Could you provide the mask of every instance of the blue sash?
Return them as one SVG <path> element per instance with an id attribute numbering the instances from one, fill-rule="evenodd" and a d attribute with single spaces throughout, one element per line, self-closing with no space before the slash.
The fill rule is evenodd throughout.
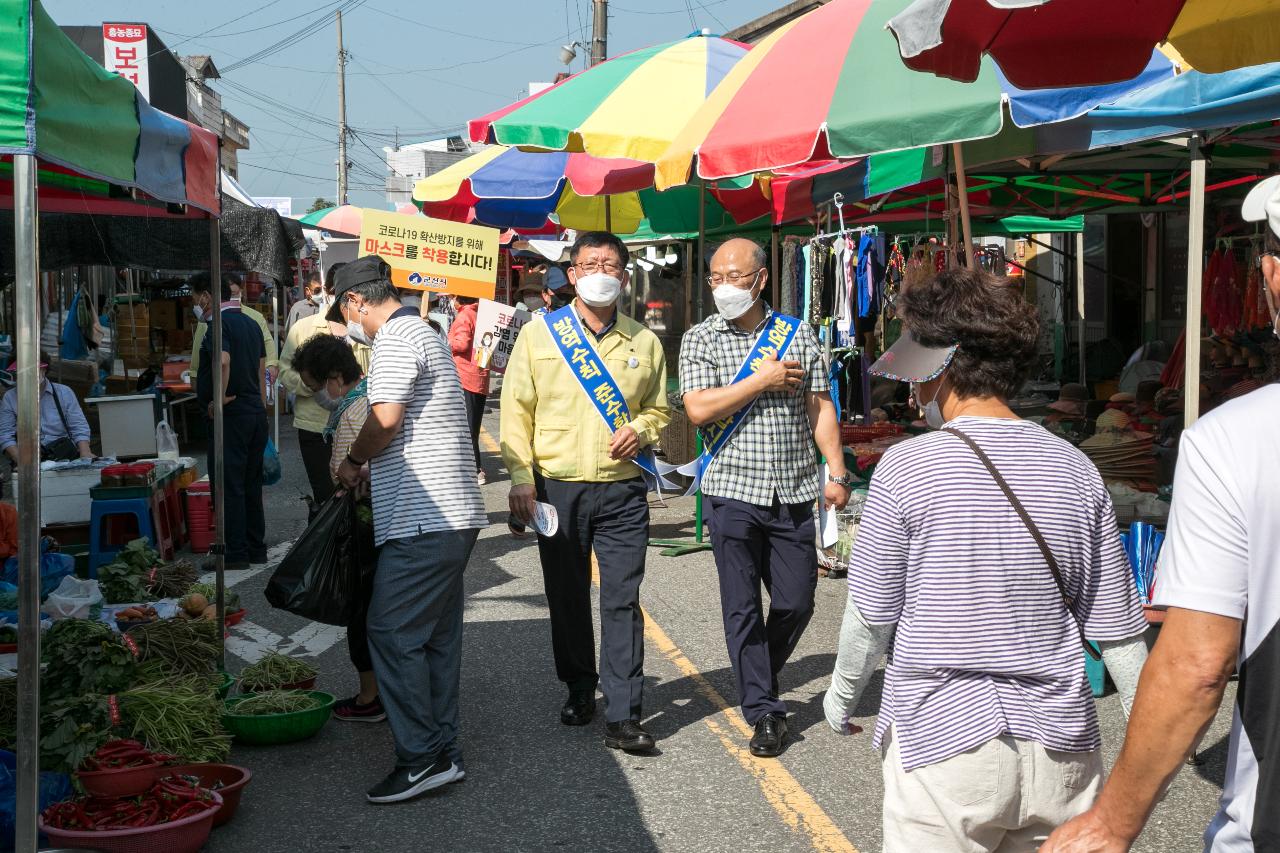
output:
<path id="1" fill-rule="evenodd" d="M 782 360 L 794 339 L 801 324 L 800 319 L 774 312 L 768 319 L 765 327 L 747 355 L 731 384 L 736 384 L 758 371 L 761 364 L 765 359 L 771 357 Z M 690 496 L 700 488 L 701 480 L 714 457 L 728 442 L 736 430 L 743 422 L 755 404 L 754 400 L 735 413 L 700 429 L 703 437 L 704 449 L 699 457 L 675 470 L 694 479 L 685 494 Z"/>
<path id="2" fill-rule="evenodd" d="M 581 324 L 571 306 L 566 306 L 545 316 L 552 340 L 581 387 L 610 430 L 614 432 L 631 421 L 628 405 L 620 389 L 593 345 L 589 343 Z M 675 467 L 658 463 L 651 448 L 646 447 L 632 460 L 641 469 L 648 487 L 660 491 L 664 487 L 674 490 L 678 487 L 663 476 Z"/>

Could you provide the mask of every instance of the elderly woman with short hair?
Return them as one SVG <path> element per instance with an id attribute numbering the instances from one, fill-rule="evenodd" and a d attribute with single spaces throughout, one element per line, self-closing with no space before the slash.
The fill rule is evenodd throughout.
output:
<path id="1" fill-rule="evenodd" d="M 884 851 L 1033 851 L 1056 826 L 1089 808 L 1103 781 L 1099 728 L 1084 666 L 1083 637 L 1099 643 L 1128 709 L 1145 654 L 1144 621 L 1108 494 L 1094 465 L 1072 445 L 1012 413 L 1006 401 L 1018 391 L 1036 354 L 1038 323 L 1035 311 L 1006 280 L 964 269 L 944 272 L 905 291 L 898 306 L 907 332 L 872 368 L 873 373 L 909 383 L 933 431 L 887 451 L 873 477 L 848 575 L 850 591 L 833 681 L 824 703 L 831 728 L 846 735 L 860 730 L 848 721 L 890 640 L 893 644 L 874 741 L 884 760 Z"/>

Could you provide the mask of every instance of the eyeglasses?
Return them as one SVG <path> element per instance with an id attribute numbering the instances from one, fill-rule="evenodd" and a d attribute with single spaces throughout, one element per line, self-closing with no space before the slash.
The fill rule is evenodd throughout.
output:
<path id="1" fill-rule="evenodd" d="M 623 268 L 621 264 L 611 261 L 602 262 L 590 261 L 574 265 L 582 272 L 589 275 L 599 272 L 604 272 L 608 274 L 615 275 L 619 274 Z"/>
<path id="2" fill-rule="evenodd" d="M 750 280 L 754 283 L 754 277 L 765 268 L 762 267 L 750 272 L 740 273 L 735 271 L 730 273 L 726 276 L 714 273 L 706 277 L 707 283 L 713 287 L 726 283 L 737 287 L 744 280 Z"/>

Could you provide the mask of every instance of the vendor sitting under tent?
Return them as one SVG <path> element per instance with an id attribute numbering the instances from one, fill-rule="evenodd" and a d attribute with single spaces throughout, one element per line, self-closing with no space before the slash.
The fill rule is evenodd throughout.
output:
<path id="1" fill-rule="evenodd" d="M 91 459 L 94 455 L 90 447 L 90 428 L 73 390 L 68 386 L 48 380 L 49 357 L 42 352 L 39 366 L 41 385 L 40 410 L 40 440 L 42 460 L 64 461 L 78 459 Z M 16 466 L 18 460 L 17 431 L 17 388 L 6 393 L 0 404 L 0 448 Z M 15 361 L 8 368 L 11 373 L 18 367 Z"/>

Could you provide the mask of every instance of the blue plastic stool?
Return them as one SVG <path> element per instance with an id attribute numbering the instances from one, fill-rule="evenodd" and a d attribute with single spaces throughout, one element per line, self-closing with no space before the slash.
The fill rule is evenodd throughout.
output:
<path id="1" fill-rule="evenodd" d="M 121 549 L 121 545 L 103 545 L 103 523 L 109 518 L 116 516 L 132 516 L 136 519 L 139 536 L 154 542 L 156 537 L 152 519 L 152 502 L 150 498 L 130 498 L 132 499 L 93 500 L 91 506 L 89 571 L 91 579 L 96 577 L 98 568 L 112 561 L 114 557 Z"/>

